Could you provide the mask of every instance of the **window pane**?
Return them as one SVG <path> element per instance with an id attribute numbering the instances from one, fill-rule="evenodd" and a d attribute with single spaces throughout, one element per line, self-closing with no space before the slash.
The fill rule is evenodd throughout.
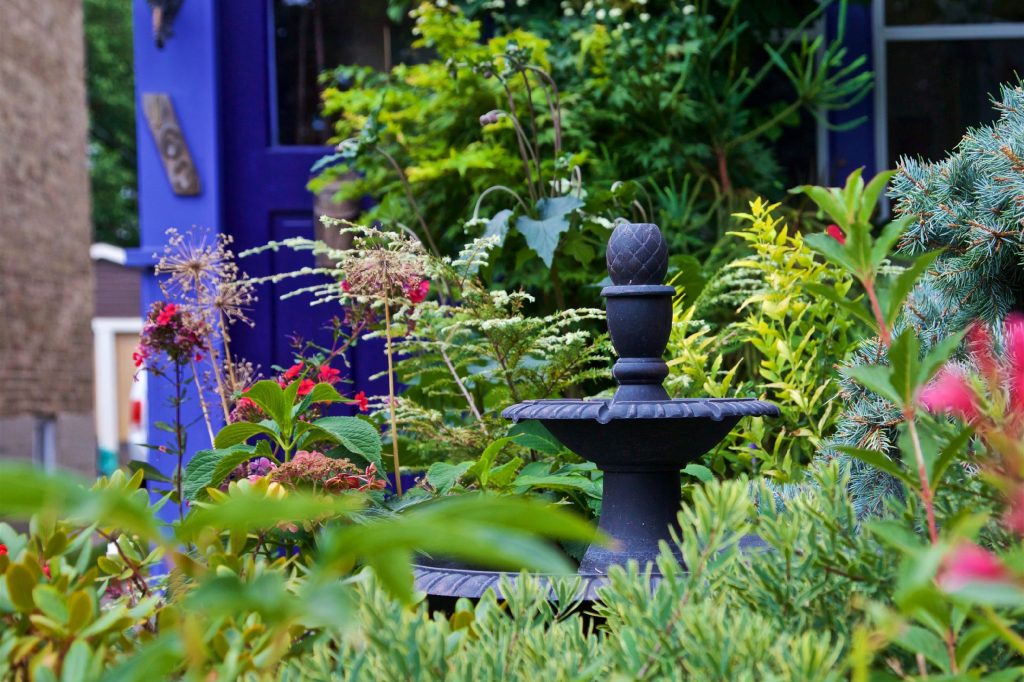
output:
<path id="1" fill-rule="evenodd" d="M 887 25 L 957 24 L 968 23 L 1019 22 L 1024 21 L 1024 3 L 1020 0 L 885 0 L 885 19 Z"/>
<path id="2" fill-rule="evenodd" d="M 915 42 L 898 42 L 887 45 L 887 90 L 889 145 L 889 166 L 893 165 L 901 155 L 919 155 L 931 160 L 940 159 L 957 144 L 968 127 L 991 122 L 995 117 L 989 94 L 997 96 L 1000 83 L 1016 82 L 1015 72 L 1024 73 L 1024 40 L 990 40 L 986 41 Z"/>
<path id="3" fill-rule="evenodd" d="M 279 144 L 323 144 L 330 135 L 330 128 L 319 116 L 321 88 L 318 84 L 318 74 L 342 64 L 370 66 L 379 69 L 389 68 L 396 57 L 396 48 L 392 40 L 399 32 L 393 30 L 386 16 L 387 0 L 273 0 L 273 8 L 277 111 L 276 130 L 272 131 L 273 140 Z"/>

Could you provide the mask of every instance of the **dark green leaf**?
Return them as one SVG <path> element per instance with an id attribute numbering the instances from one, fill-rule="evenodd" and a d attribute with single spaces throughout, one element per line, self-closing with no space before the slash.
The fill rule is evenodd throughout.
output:
<path id="1" fill-rule="evenodd" d="M 867 309 L 858 301 L 851 300 L 839 294 L 833 287 L 816 283 L 805 283 L 803 286 L 805 290 L 815 296 L 821 297 L 839 306 L 851 315 L 859 319 L 873 329 L 877 329 L 877 323 L 875 319 Z"/>
<path id="2" fill-rule="evenodd" d="M 441 494 L 447 494 L 452 488 L 472 465 L 472 462 L 467 461 L 456 464 L 451 464 L 447 462 L 435 462 L 429 468 L 426 474 L 426 481 Z"/>
<path id="3" fill-rule="evenodd" d="M 237 422 L 226 425 L 216 434 L 214 446 L 218 449 L 224 449 L 244 442 L 256 435 L 263 435 L 277 441 L 278 435 L 270 426 L 264 423 L 242 422 Z"/>
<path id="4" fill-rule="evenodd" d="M 282 388 L 275 380 L 264 380 L 256 383 L 247 390 L 244 395 L 262 409 L 264 413 L 276 422 L 280 426 L 286 423 L 290 414 L 291 403 L 286 402 Z"/>
<path id="5" fill-rule="evenodd" d="M 185 498 L 191 501 L 204 496 L 206 488 L 219 486 L 222 481 L 240 464 L 252 458 L 255 453 L 255 447 L 247 445 L 234 445 L 228 448 L 198 451 L 187 464 L 183 478 L 182 487 Z"/>
<path id="6" fill-rule="evenodd" d="M 140 469 L 144 472 L 145 480 L 159 482 L 170 483 L 171 479 L 160 471 L 150 463 L 139 460 L 130 460 L 127 465 L 128 470 L 133 474 Z"/>
<path id="7" fill-rule="evenodd" d="M 321 418 L 312 423 L 313 428 L 304 442 L 312 442 L 312 439 L 325 435 L 331 440 L 338 443 L 350 452 L 363 458 L 367 463 L 374 464 L 379 472 L 383 473 L 385 470 L 382 459 L 382 442 L 379 433 L 375 427 L 361 418 L 345 416 L 334 416 Z"/>
<path id="8" fill-rule="evenodd" d="M 514 438 L 516 443 L 522 447 L 553 455 L 559 453 L 562 449 L 561 444 L 539 420 L 530 419 L 516 423 L 509 428 L 507 435 Z"/>
<path id="9" fill-rule="evenodd" d="M 804 243 L 812 250 L 822 255 L 828 260 L 851 273 L 855 273 L 859 270 L 856 265 L 845 248 L 834 238 L 826 234 L 815 233 L 804 236 Z"/>

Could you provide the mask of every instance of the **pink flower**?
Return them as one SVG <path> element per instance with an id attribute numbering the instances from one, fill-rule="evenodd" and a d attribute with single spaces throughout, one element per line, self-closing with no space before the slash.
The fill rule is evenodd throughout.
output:
<path id="1" fill-rule="evenodd" d="M 944 559 L 936 580 L 942 591 L 954 592 L 971 583 L 980 582 L 1007 582 L 1010 576 L 1002 562 L 993 554 L 973 543 L 964 542 L 952 550 Z"/>
<path id="2" fill-rule="evenodd" d="M 845 235 L 843 231 L 835 224 L 829 224 L 826 229 L 826 233 L 840 243 L 841 245 L 845 245 L 846 241 Z"/>
<path id="3" fill-rule="evenodd" d="M 351 285 L 347 280 L 343 280 L 340 285 L 342 290 L 348 294 L 351 290 Z"/>
<path id="4" fill-rule="evenodd" d="M 968 379 L 960 372 L 947 365 L 932 382 L 921 391 L 919 398 L 920 403 L 929 411 L 935 413 L 944 412 L 953 414 L 967 421 L 971 421 L 979 418 L 978 403 L 978 397 Z"/>
<path id="5" fill-rule="evenodd" d="M 321 366 L 318 372 L 318 382 L 332 384 L 340 380 L 341 371 L 340 370 L 333 368 L 326 364 Z"/>
<path id="6" fill-rule="evenodd" d="M 295 364 L 285 371 L 282 376 L 285 380 L 289 381 L 295 378 L 303 369 L 305 365 L 301 362 Z"/>
<path id="7" fill-rule="evenodd" d="M 1007 317 L 1004 323 L 1005 349 L 1008 359 L 1010 398 L 1010 407 L 1013 412 L 1018 413 L 1024 410 L 1024 315 L 1013 313 Z"/>
<path id="8" fill-rule="evenodd" d="M 160 311 L 157 318 L 156 323 L 159 326 L 164 326 L 173 321 L 173 318 L 177 311 L 175 303 L 167 303 Z"/>
<path id="9" fill-rule="evenodd" d="M 367 412 L 369 408 L 369 403 L 364 391 L 360 391 L 352 398 L 358 406 L 359 410 L 363 412 Z"/>

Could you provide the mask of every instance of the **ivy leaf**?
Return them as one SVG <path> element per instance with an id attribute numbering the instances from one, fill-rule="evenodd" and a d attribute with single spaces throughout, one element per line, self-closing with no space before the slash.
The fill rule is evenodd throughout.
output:
<path id="1" fill-rule="evenodd" d="M 381 455 L 382 443 L 378 431 L 369 423 L 357 417 L 339 416 L 320 418 L 313 423 L 305 442 L 311 442 L 311 439 L 326 435 L 329 439 L 340 444 L 350 452 L 360 456 L 367 462 L 375 465 L 378 471 L 382 473 L 385 471 Z"/>
<path id="2" fill-rule="evenodd" d="M 186 467 L 182 483 L 183 492 L 187 500 L 193 500 L 209 487 L 217 487 L 239 464 L 253 457 L 255 450 L 253 446 L 237 444 L 228 448 L 203 450 L 196 453 Z"/>
<path id="3" fill-rule="evenodd" d="M 561 235 L 569 229 L 570 225 L 568 215 L 585 203 L 576 196 L 568 195 L 560 197 L 542 199 L 536 204 L 540 219 L 536 220 L 527 216 L 519 216 L 516 221 L 516 228 L 525 238 L 528 246 L 537 253 L 548 268 L 552 265 L 553 257 Z"/>

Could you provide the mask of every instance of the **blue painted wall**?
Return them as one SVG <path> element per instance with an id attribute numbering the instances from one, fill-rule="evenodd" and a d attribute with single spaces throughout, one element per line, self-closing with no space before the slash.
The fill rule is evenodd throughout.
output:
<path id="1" fill-rule="evenodd" d="M 216 2 L 185 2 L 175 25 L 175 35 L 161 51 L 156 48 L 151 31 L 152 19 L 146 0 L 133 0 L 133 9 L 139 185 L 140 248 L 129 253 L 130 263 L 144 268 L 141 305 L 144 314 L 152 302 L 163 297 L 152 273 L 153 255 L 163 249 L 165 230 L 172 226 L 185 230 L 194 225 L 215 228 L 221 223 L 222 206 L 218 81 L 218 56 L 215 14 Z M 148 92 L 167 92 L 173 101 L 181 128 L 198 171 L 202 193 L 194 197 L 179 197 L 173 193 L 142 110 L 142 94 Z M 152 377 L 148 383 L 149 423 L 148 442 L 153 445 L 169 445 L 173 440 L 171 434 L 151 427 L 157 421 L 172 423 L 175 415 L 168 403 L 170 392 L 167 382 Z M 193 400 L 186 403 L 184 421 L 195 424 L 189 430 L 189 446 L 192 451 L 210 446 L 205 428 L 201 425 L 198 404 Z M 170 474 L 175 466 L 174 457 L 151 450 L 150 462 Z"/>
<path id="2" fill-rule="evenodd" d="M 163 50 L 156 48 L 152 35 L 150 10 L 145 0 L 132 0 L 134 21 L 141 247 L 129 253 L 130 263 L 144 268 L 142 312 L 162 296 L 152 270 L 153 254 L 161 252 L 169 226 L 185 230 L 195 226 L 220 230 L 234 237 L 236 251 L 292 236 L 313 237 L 313 197 L 305 188 L 311 165 L 328 150 L 320 147 L 285 147 L 271 144 L 270 126 L 269 3 L 253 0 L 185 1 Z M 272 365 L 290 365 L 292 355 L 286 338 L 293 333 L 327 342 L 323 326 L 337 310 L 311 309 L 306 298 L 280 302 L 280 295 L 302 283 L 290 282 L 281 286 L 262 286 L 251 316 L 257 325 L 251 330 L 235 326 L 233 351 L 257 364 L 265 375 L 273 374 Z M 201 193 L 195 197 L 181 197 L 173 194 L 142 111 L 142 94 L 148 92 L 168 92 L 200 177 Z M 382 393 L 382 382 L 368 379 L 384 367 L 379 344 L 364 344 L 350 356 L 350 394 L 361 389 L 372 395 Z M 242 260 L 241 267 L 254 276 L 296 269 L 314 263 L 309 255 L 281 252 Z M 149 382 L 149 422 L 173 423 L 174 415 L 168 404 L 169 386 L 158 379 Z M 186 410 L 190 452 L 210 446 L 196 400 L 191 399 Z M 171 435 L 150 426 L 148 443 L 168 446 Z M 151 461 L 167 473 L 175 467 L 171 457 L 153 451 Z"/>

